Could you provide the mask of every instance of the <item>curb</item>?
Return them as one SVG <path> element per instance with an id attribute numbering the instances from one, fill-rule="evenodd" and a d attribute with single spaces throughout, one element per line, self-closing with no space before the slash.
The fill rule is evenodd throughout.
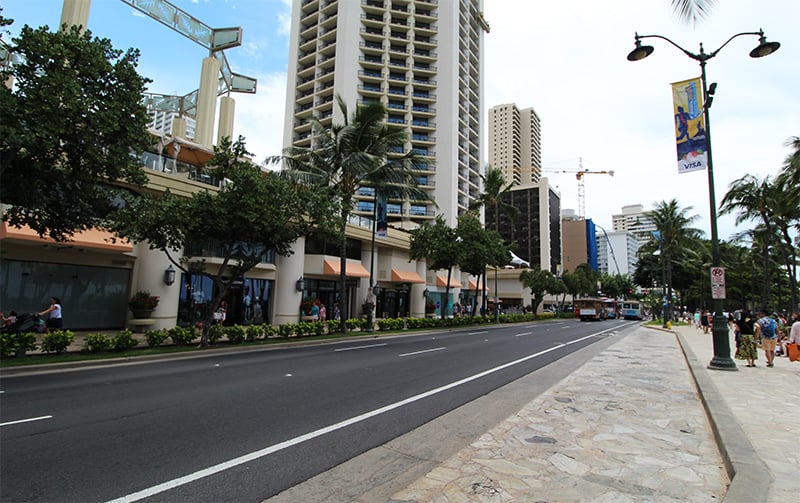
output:
<path id="1" fill-rule="evenodd" d="M 734 503 L 743 502 L 767 502 L 773 479 L 764 461 L 759 457 L 738 421 L 727 405 L 709 376 L 705 367 L 696 356 L 682 334 L 670 331 L 677 338 L 693 378 L 730 480 L 729 488 L 723 497 L 723 501 Z"/>

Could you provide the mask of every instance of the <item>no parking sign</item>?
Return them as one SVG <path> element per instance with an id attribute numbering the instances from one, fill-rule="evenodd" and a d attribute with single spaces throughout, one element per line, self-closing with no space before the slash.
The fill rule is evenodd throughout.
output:
<path id="1" fill-rule="evenodd" d="M 725 272 L 723 267 L 711 267 L 711 289 L 712 299 L 725 299 L 726 297 Z"/>

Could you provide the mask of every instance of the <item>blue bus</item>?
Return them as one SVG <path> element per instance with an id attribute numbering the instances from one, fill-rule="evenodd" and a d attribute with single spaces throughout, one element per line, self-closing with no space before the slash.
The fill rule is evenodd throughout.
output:
<path id="1" fill-rule="evenodd" d="M 624 301 L 619 305 L 621 306 L 620 313 L 622 317 L 627 320 L 643 320 L 642 306 L 640 301 Z"/>

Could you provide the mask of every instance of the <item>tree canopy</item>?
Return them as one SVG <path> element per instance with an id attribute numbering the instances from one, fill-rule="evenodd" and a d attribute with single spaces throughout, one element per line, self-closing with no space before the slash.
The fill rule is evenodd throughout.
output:
<path id="1" fill-rule="evenodd" d="M 130 198 L 126 207 L 119 211 L 113 229 L 119 235 L 137 242 L 147 242 L 151 248 L 164 251 L 173 263 L 186 273 L 202 274 L 212 279 L 217 291 L 206 316 L 202 342 L 206 345 L 213 314 L 232 281 L 237 280 L 262 261 L 264 254 L 272 250 L 279 255 L 286 256 L 292 254 L 291 245 L 299 238 L 307 235 L 320 225 L 314 215 L 330 213 L 328 195 L 320 188 L 298 184 L 275 172 L 266 172 L 242 159 L 249 154 L 241 137 L 234 145 L 226 138 L 215 149 L 215 155 L 208 164 L 217 167 L 228 179 L 218 191 L 203 190 L 187 198 L 170 193 L 144 198 Z M 201 257 L 208 256 L 212 247 L 222 260 L 216 271 L 210 273 Z M 200 257 L 193 256 L 194 249 Z"/>
<path id="2" fill-rule="evenodd" d="M 0 202 L 7 205 L 3 218 L 15 226 L 27 225 L 39 234 L 61 241 L 68 240 L 75 232 L 103 226 L 118 196 L 120 185 L 136 186 L 147 182 L 138 154 L 146 148 L 151 140 L 146 128 L 148 115 L 141 98 L 149 79 L 139 76 L 136 71 L 140 51 L 131 48 L 124 52 L 113 48 L 109 39 L 93 38 L 89 30 L 81 34 L 78 27 L 51 33 L 47 26 L 35 29 L 26 25 L 12 42 L 10 49 L 17 57 L 17 63 L 2 69 L 1 80 L 13 79 L 14 87 L 0 86 L 0 175 Z"/>

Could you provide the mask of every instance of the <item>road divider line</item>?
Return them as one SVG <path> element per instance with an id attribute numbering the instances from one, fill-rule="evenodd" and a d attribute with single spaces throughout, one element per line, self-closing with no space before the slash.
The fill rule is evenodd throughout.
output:
<path id="1" fill-rule="evenodd" d="M 108 503 L 126 503 L 138 501 L 236 467 L 313 439 L 353 425 L 421 400 L 525 362 L 563 347 L 567 343 L 560 346 L 546 349 L 436 388 L 424 392 L 379 408 L 285 441 L 206 468 L 195 472 L 109 501 Z M 613 329 L 609 329 L 581 338 L 576 341 L 584 340 L 604 333 Z"/>
<path id="2" fill-rule="evenodd" d="M 420 354 L 431 352 L 438 351 L 446 349 L 445 347 L 438 347 L 440 348 L 435 348 L 431 349 L 408 353 L 404 353 L 397 356 L 401 357 L 410 356 Z"/>
<path id="3" fill-rule="evenodd" d="M 531 335 L 533 333 L 531 332 L 525 332 L 523 333 L 517 334 L 514 336 L 519 337 L 527 335 Z"/>
<path id="4" fill-rule="evenodd" d="M 479 335 L 488 333 L 488 331 L 481 331 L 477 332 L 470 332 L 466 335 L 472 336 L 473 335 Z"/>
<path id="5" fill-rule="evenodd" d="M 333 351 L 337 352 L 354 350 L 361 349 L 372 348 L 376 347 L 387 346 L 387 343 L 380 343 L 378 344 L 366 345 L 362 346 L 343 348 L 336 349 Z"/>
<path id="6" fill-rule="evenodd" d="M 31 418 L 17 420 L 8 422 L 0 423 L 0 427 L 30 422 L 43 420 L 50 419 L 54 416 L 48 415 L 46 416 L 42 416 Z"/>

